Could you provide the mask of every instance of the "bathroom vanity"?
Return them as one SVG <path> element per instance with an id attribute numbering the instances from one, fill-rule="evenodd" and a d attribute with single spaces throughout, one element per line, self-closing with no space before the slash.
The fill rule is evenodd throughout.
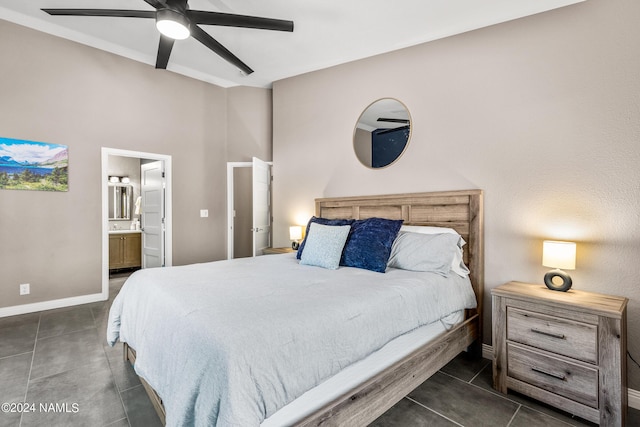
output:
<path id="1" fill-rule="evenodd" d="M 120 230 L 109 232 L 109 269 L 137 268 L 141 268 L 141 232 L 138 230 Z"/>

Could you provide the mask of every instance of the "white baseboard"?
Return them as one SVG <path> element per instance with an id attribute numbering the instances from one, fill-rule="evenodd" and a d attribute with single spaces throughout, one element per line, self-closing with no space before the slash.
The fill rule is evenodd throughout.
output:
<path id="1" fill-rule="evenodd" d="M 639 391 L 632 389 L 628 389 L 628 406 L 635 409 L 639 409 L 640 411 L 640 391 Z"/>
<path id="2" fill-rule="evenodd" d="M 482 357 L 486 359 L 492 360 L 493 358 L 493 350 L 491 345 L 486 344 L 482 344 Z"/>
<path id="3" fill-rule="evenodd" d="M 627 389 L 628 393 L 628 406 L 632 408 L 640 410 L 640 391 L 632 389 Z M 491 360 L 493 359 L 493 347 L 487 344 L 482 344 L 482 357 Z"/>
<path id="4" fill-rule="evenodd" d="M 97 294 L 86 295 L 41 302 L 0 308 L 0 318 L 5 317 L 36 312 L 72 306 L 96 302 L 105 301 L 108 297 L 103 296 L 102 292 Z"/>

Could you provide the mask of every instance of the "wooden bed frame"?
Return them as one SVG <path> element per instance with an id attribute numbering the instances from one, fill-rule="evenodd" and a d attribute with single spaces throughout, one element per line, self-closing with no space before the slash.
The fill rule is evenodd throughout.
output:
<path id="1" fill-rule="evenodd" d="M 455 191 L 372 196 L 328 198 L 316 199 L 316 216 L 327 218 L 345 218 L 364 219 L 372 217 L 381 217 L 391 219 L 403 219 L 405 225 L 425 225 L 454 228 L 467 242 L 464 253 L 478 305 L 477 309 L 466 311 L 465 321 L 402 359 L 367 381 L 325 405 L 299 422 L 297 426 L 364 426 L 372 422 L 462 352 L 468 349 L 477 355 L 481 355 L 482 313 L 484 290 L 483 210 L 483 190 Z M 164 425 L 165 412 L 161 399 L 143 378 L 140 378 Z M 124 358 L 134 364 L 136 355 L 135 351 L 124 343 Z"/>

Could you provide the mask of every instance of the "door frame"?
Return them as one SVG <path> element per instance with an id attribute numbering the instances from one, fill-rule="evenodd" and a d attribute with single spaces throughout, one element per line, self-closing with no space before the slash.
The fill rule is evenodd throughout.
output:
<path id="1" fill-rule="evenodd" d="M 236 168 L 246 168 L 248 167 L 253 168 L 253 162 L 227 162 L 227 259 L 233 259 L 234 249 L 234 170 Z M 273 174 L 273 161 L 269 161 L 264 163 L 271 165 L 271 177 Z"/>
<path id="2" fill-rule="evenodd" d="M 102 226 L 102 296 L 105 301 L 109 298 L 109 245 L 108 194 L 108 160 L 110 155 L 124 157 L 128 157 L 152 160 L 159 160 L 164 162 L 165 176 L 165 266 L 172 266 L 172 168 L 171 163 L 172 157 L 168 155 L 102 147 L 101 152 Z"/>

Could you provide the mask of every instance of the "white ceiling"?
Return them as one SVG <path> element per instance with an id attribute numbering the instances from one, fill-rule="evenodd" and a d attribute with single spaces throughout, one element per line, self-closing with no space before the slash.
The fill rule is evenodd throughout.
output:
<path id="1" fill-rule="evenodd" d="M 270 87 L 277 80 L 391 51 L 580 2 L 585 0 L 400 0 L 279 0 L 189 0 L 189 7 L 193 9 L 282 19 L 294 21 L 294 33 L 238 28 L 201 26 L 212 36 L 253 69 L 255 73 L 246 76 L 192 38 L 175 43 L 168 65 L 168 70 L 225 87 L 238 86 Z M 0 0 L 0 18 L 107 51 L 154 66 L 159 37 L 153 19 L 95 17 L 48 16 L 40 8 L 77 8 L 154 10 L 142 0 Z"/>

